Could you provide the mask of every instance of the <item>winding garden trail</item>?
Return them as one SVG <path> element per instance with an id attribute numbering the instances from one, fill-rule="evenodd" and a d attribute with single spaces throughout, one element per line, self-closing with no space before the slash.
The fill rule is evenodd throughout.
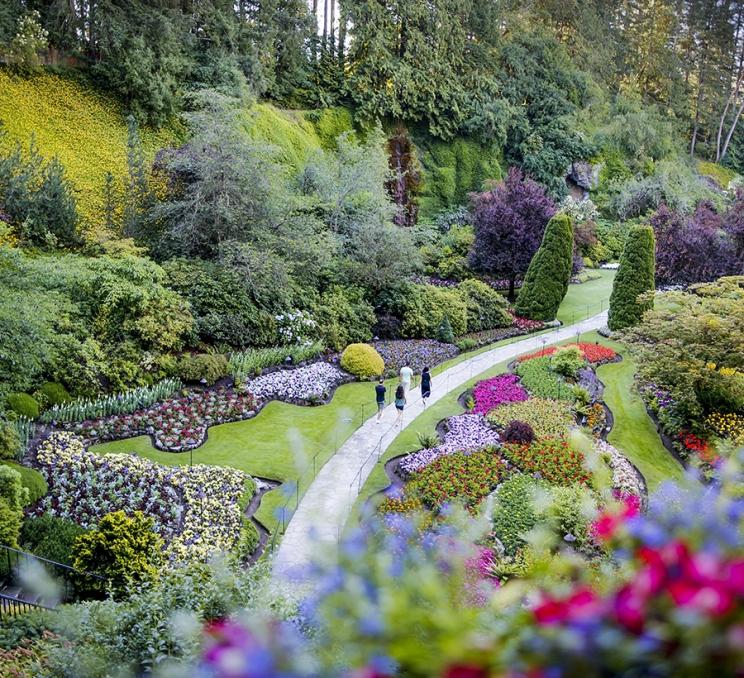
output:
<path id="1" fill-rule="evenodd" d="M 419 389 L 409 392 L 408 402 L 400 426 L 396 421 L 397 413 L 393 404 L 385 408 L 379 424 L 373 416 L 352 434 L 320 471 L 303 496 L 288 525 L 274 558 L 274 573 L 276 577 L 300 576 L 305 566 L 309 564 L 313 551 L 320 545 L 330 545 L 337 543 L 360 489 L 380 458 L 402 429 L 411 424 L 422 412 L 422 403 Z M 573 338 L 580 334 L 598 329 L 608 323 L 606 311 L 580 322 L 558 328 L 554 331 L 529 337 L 476 355 L 435 376 L 429 406 L 495 364 L 508 361 L 524 353 L 537 350 L 544 346 Z M 374 390 L 370 384 L 370 402 L 373 402 Z"/>

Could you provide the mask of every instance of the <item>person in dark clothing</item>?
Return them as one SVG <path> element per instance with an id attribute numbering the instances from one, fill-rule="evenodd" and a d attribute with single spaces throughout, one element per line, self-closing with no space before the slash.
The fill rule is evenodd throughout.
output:
<path id="1" fill-rule="evenodd" d="M 421 390 L 423 405 L 425 409 L 427 401 L 431 394 L 431 375 L 428 367 L 424 367 L 421 378 Z"/>
<path id="2" fill-rule="evenodd" d="M 375 388 L 376 393 L 377 413 L 377 423 L 379 423 L 385 406 L 386 387 L 384 385 L 384 378 L 380 376 L 378 383 Z"/>
<path id="3" fill-rule="evenodd" d="M 406 401 L 406 391 L 403 383 L 399 383 L 395 393 L 395 406 L 398 412 L 397 424 L 402 424 L 403 412 Z"/>

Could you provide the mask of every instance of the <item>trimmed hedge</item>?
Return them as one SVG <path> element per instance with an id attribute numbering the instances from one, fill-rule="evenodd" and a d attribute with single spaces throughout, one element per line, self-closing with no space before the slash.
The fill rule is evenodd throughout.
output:
<path id="1" fill-rule="evenodd" d="M 61 384 L 57 382 L 46 382 L 38 389 L 38 394 L 42 396 L 45 407 L 48 406 L 59 405 L 69 401 L 72 399 L 66 388 Z"/>
<path id="2" fill-rule="evenodd" d="M 367 344 L 356 343 L 348 345 L 342 354 L 340 364 L 342 369 L 356 376 L 365 378 L 382 375 L 384 370 L 384 362 L 382 358 L 375 348 Z"/>
<path id="3" fill-rule="evenodd" d="M 531 319 L 549 321 L 555 318 L 559 307 L 567 292 L 573 264 L 573 230 L 571 218 L 565 214 L 557 214 L 551 219 L 546 228 L 541 245 L 530 263 L 524 282 L 517 299 L 515 309 L 517 315 Z"/>
<path id="4" fill-rule="evenodd" d="M 643 302 L 638 301 L 638 296 L 655 289 L 655 240 L 653 230 L 650 226 L 634 226 L 629 232 L 620 262 L 620 266 L 614 281 L 609 308 L 608 324 L 611 331 L 619 330 L 637 324 L 641 319 L 645 311 L 653 308 L 653 299 Z"/>

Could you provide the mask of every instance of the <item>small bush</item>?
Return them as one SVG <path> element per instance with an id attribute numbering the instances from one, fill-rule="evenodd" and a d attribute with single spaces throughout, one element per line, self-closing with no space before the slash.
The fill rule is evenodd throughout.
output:
<path id="1" fill-rule="evenodd" d="M 156 579 L 158 574 L 157 566 L 161 563 L 162 538 L 153 531 L 153 519 L 146 517 L 142 513 L 136 510 L 130 518 L 122 510 L 105 515 L 99 522 L 97 529 L 87 532 L 76 539 L 73 549 L 73 565 L 76 569 L 101 575 L 109 581 L 115 592 L 121 594 L 138 584 Z M 89 578 L 83 584 L 85 588 L 97 592 L 103 592 L 106 587 L 103 582 Z"/>
<path id="2" fill-rule="evenodd" d="M 36 517 L 31 517 L 25 520 L 22 527 L 19 540 L 23 548 L 41 557 L 72 566 L 73 559 L 72 555 L 74 543 L 79 536 L 86 533 L 86 530 L 73 521 L 67 520 L 48 514 Z"/>
<path id="3" fill-rule="evenodd" d="M 11 506 L 3 497 L 0 497 L 0 544 L 6 545 L 14 548 L 18 548 L 18 538 L 21 528 L 23 518 L 23 514 L 22 510 Z"/>
<path id="4" fill-rule="evenodd" d="M 577 373 L 585 364 L 585 360 L 581 349 L 577 346 L 569 346 L 558 349 L 551 358 L 551 366 L 554 371 L 566 377 L 574 377 Z"/>
<path id="5" fill-rule="evenodd" d="M 0 459 L 19 459 L 23 451 L 22 441 L 15 426 L 11 423 L 0 419 Z"/>
<path id="6" fill-rule="evenodd" d="M 178 361 L 176 369 L 177 376 L 185 382 L 205 382 L 211 385 L 228 374 L 229 370 L 227 356 L 220 354 L 210 354 L 191 354 L 182 356 Z"/>
<path id="7" fill-rule="evenodd" d="M 403 319 L 400 330 L 402 336 L 406 338 L 436 338 L 441 324 L 446 315 L 455 336 L 466 334 L 468 316 L 465 300 L 458 290 L 428 285 L 420 285 L 414 284 L 406 287 L 401 299 L 396 302 L 395 312 Z"/>
<path id="8" fill-rule="evenodd" d="M 454 344 L 454 335 L 452 326 L 447 315 L 445 315 L 440 324 L 437 331 L 437 339 L 441 342 L 448 344 Z"/>
<path id="9" fill-rule="evenodd" d="M 340 364 L 344 370 L 356 376 L 365 378 L 382 375 L 385 367 L 383 359 L 377 351 L 369 344 L 350 344 L 342 353 Z"/>
<path id="10" fill-rule="evenodd" d="M 39 416 L 40 408 L 38 401 L 31 395 L 24 393 L 12 393 L 7 396 L 7 402 L 10 409 L 18 415 L 25 416 L 33 420 Z"/>
<path id="11" fill-rule="evenodd" d="M 513 420 L 507 424 L 507 425 L 501 437 L 505 443 L 526 444 L 531 444 L 535 439 L 535 434 L 533 429 L 528 422 Z"/>
<path id="12" fill-rule="evenodd" d="M 457 288 L 465 302 L 467 310 L 467 332 L 473 332 L 491 329 L 498 327 L 508 327 L 514 322 L 508 311 L 508 302 L 504 297 L 488 285 L 478 280 L 470 279 L 461 283 Z"/>
<path id="13" fill-rule="evenodd" d="M 567 292 L 573 264 L 573 234 L 572 221 L 568 215 L 558 214 L 550 220 L 546 228 L 541 245 L 530 264 L 516 302 L 515 309 L 517 315 L 536 320 L 553 320 Z"/>
<path id="14" fill-rule="evenodd" d="M 458 349 L 462 352 L 466 352 L 471 351 L 478 348 L 478 342 L 474 339 L 465 337 L 467 338 L 460 339 L 455 342 Z"/>
<path id="15" fill-rule="evenodd" d="M 21 483 L 28 491 L 28 496 L 26 505 L 33 505 L 47 494 L 48 490 L 48 485 L 43 475 L 35 469 L 27 467 L 17 463 L 5 461 L 1 464 L 18 472 L 21 477 Z"/>
<path id="16" fill-rule="evenodd" d="M 63 385 L 57 382 L 46 382 L 39 388 L 38 392 L 46 406 L 60 405 L 71 400 L 71 396 Z"/>

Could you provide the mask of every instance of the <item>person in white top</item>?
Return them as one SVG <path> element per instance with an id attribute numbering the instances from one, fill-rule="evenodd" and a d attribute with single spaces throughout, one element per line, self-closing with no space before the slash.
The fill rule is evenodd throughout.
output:
<path id="1" fill-rule="evenodd" d="M 400 380 L 406 394 L 407 394 L 410 389 L 412 379 L 413 375 L 413 371 L 406 362 L 402 367 L 400 371 Z"/>

